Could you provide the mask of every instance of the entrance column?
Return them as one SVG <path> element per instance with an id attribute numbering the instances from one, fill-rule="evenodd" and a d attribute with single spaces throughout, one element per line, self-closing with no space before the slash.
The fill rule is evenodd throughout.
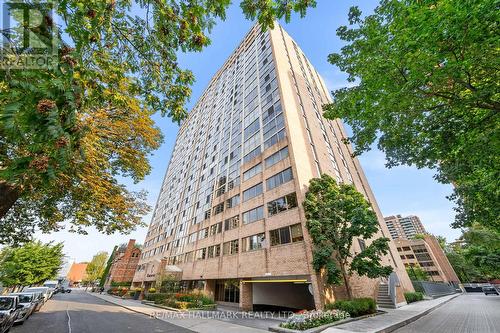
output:
<path id="1" fill-rule="evenodd" d="M 214 279 L 210 279 L 212 280 L 205 280 L 204 292 L 205 294 L 206 295 L 214 299 L 215 301 L 215 292 L 216 280 Z"/>
<path id="2" fill-rule="evenodd" d="M 240 282 L 240 299 L 239 306 L 241 310 L 246 311 L 252 311 L 253 309 L 253 288 L 252 283 L 246 283 Z"/>

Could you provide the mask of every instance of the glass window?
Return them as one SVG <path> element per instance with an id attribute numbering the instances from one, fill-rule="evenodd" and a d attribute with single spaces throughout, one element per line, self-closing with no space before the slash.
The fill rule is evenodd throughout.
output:
<path id="1" fill-rule="evenodd" d="M 270 190 L 283 184 L 293 179 L 293 174 L 291 168 L 289 168 L 271 177 L 266 180 L 266 190 Z"/>
<path id="2" fill-rule="evenodd" d="M 221 248 L 220 244 L 216 245 L 213 245 L 208 247 L 207 252 L 207 256 L 208 258 L 212 258 L 219 257 L 220 255 L 220 248 Z"/>
<path id="3" fill-rule="evenodd" d="M 296 193 L 292 193 L 267 203 L 268 215 L 272 216 L 286 210 L 291 209 L 297 207 L 297 200 Z"/>
<path id="4" fill-rule="evenodd" d="M 260 183 L 248 189 L 243 192 L 243 202 L 244 202 L 261 194 L 262 194 L 263 190 L 263 186 L 262 183 Z"/>
<path id="5" fill-rule="evenodd" d="M 226 200 L 226 208 L 232 208 L 236 206 L 240 203 L 240 194 L 236 195 L 231 198 Z"/>
<path id="6" fill-rule="evenodd" d="M 210 225 L 209 235 L 214 235 L 222 232 L 222 222 L 218 222 L 220 223 L 215 224 L 211 226 Z"/>
<path id="7" fill-rule="evenodd" d="M 239 225 L 239 215 L 238 215 L 236 216 L 235 216 L 225 220 L 224 223 L 224 230 L 230 230 L 238 227 Z"/>
<path id="8" fill-rule="evenodd" d="M 226 255 L 237 254 L 238 252 L 238 239 L 235 240 L 223 243 L 223 254 Z"/>
<path id="9" fill-rule="evenodd" d="M 271 246 L 286 244 L 293 242 L 298 242 L 303 240 L 302 228 L 300 224 L 297 224 L 289 226 L 273 230 L 270 231 Z"/>
<path id="10" fill-rule="evenodd" d="M 222 213 L 224 210 L 224 203 L 221 203 L 219 204 L 215 206 L 214 206 L 213 210 L 213 214 L 216 215 Z"/>
<path id="11" fill-rule="evenodd" d="M 201 230 L 198 233 L 198 239 L 200 240 L 205 238 L 208 237 L 208 228 L 205 228 Z"/>
<path id="12" fill-rule="evenodd" d="M 242 239 L 242 252 L 244 252 L 256 250 L 261 249 L 265 240 L 265 235 L 266 234 L 263 233 L 251 236 Z"/>
<path id="13" fill-rule="evenodd" d="M 260 145 L 253 150 L 244 156 L 243 161 L 243 163 L 246 163 L 252 160 L 261 154 L 261 149 Z"/>
<path id="14" fill-rule="evenodd" d="M 201 249 L 200 249 L 196 251 L 196 260 L 202 260 L 206 258 L 206 255 L 207 249 L 205 248 Z"/>
<path id="15" fill-rule="evenodd" d="M 262 164 L 260 163 L 249 169 L 243 173 L 243 180 L 245 181 L 253 177 L 258 174 L 262 171 Z"/>
<path id="16" fill-rule="evenodd" d="M 267 168 L 273 166 L 273 165 L 289 156 L 288 147 L 285 147 L 265 159 L 265 167 Z"/>
<path id="17" fill-rule="evenodd" d="M 264 215 L 263 206 L 260 206 L 256 208 L 246 212 L 242 214 L 243 218 L 243 224 L 247 224 L 250 223 L 263 219 Z"/>

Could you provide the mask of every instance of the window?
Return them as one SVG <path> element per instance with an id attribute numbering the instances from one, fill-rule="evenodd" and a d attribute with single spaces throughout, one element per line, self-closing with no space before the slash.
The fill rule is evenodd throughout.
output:
<path id="1" fill-rule="evenodd" d="M 298 242 L 303 240 L 302 228 L 300 224 L 297 224 L 289 226 L 273 230 L 270 231 L 271 246 L 274 246 L 282 244 L 287 244 L 293 242 Z"/>
<path id="2" fill-rule="evenodd" d="M 281 212 L 297 207 L 297 202 L 296 193 L 292 193 L 280 198 L 279 198 L 267 203 L 267 208 L 269 216 L 272 216 Z"/>
<path id="3" fill-rule="evenodd" d="M 260 128 L 259 118 L 258 118 L 246 127 L 244 131 L 244 135 L 245 139 L 249 138 L 255 134 Z"/>
<path id="4" fill-rule="evenodd" d="M 293 174 L 291 168 L 289 168 L 271 177 L 266 180 L 266 190 L 270 190 L 279 186 L 293 179 Z"/>
<path id="5" fill-rule="evenodd" d="M 189 235 L 189 239 L 188 242 L 191 243 L 196 241 L 197 237 L 197 233 L 195 233 L 197 232 L 193 233 Z"/>
<path id="6" fill-rule="evenodd" d="M 213 211 L 214 215 L 216 215 L 223 212 L 224 210 L 224 203 L 221 203 L 219 204 L 215 206 L 214 205 Z"/>
<path id="7" fill-rule="evenodd" d="M 231 198 L 226 200 L 226 208 L 231 208 L 237 206 L 240 202 L 240 194 L 236 195 Z"/>
<path id="8" fill-rule="evenodd" d="M 285 138 L 286 134 L 284 130 L 284 128 L 277 133 L 272 136 L 267 140 L 264 143 L 264 149 L 266 149 L 272 146 Z"/>
<path id="9" fill-rule="evenodd" d="M 206 211 L 205 212 L 204 218 L 206 219 L 209 219 L 211 216 L 211 211 L 210 209 Z"/>
<path id="10" fill-rule="evenodd" d="M 243 192 L 243 202 L 244 202 L 261 194 L 262 194 L 263 190 L 262 182 L 248 189 Z"/>
<path id="11" fill-rule="evenodd" d="M 208 254 L 208 258 L 212 258 L 219 257 L 220 255 L 220 251 L 221 247 L 219 243 L 218 245 L 209 246 L 207 249 Z"/>
<path id="12" fill-rule="evenodd" d="M 264 212 L 263 210 L 263 206 L 261 206 L 246 212 L 242 214 L 243 224 L 247 224 L 250 223 L 263 219 Z"/>
<path id="13" fill-rule="evenodd" d="M 224 223 L 224 230 L 230 230 L 238 227 L 239 225 L 239 215 L 238 215 L 236 216 L 235 216 L 225 220 Z"/>
<path id="14" fill-rule="evenodd" d="M 273 165 L 289 156 L 288 147 L 285 147 L 265 159 L 265 167 L 267 168 L 272 166 Z"/>
<path id="15" fill-rule="evenodd" d="M 243 173 L 243 181 L 246 181 L 251 178 L 258 174 L 262 171 L 262 164 L 260 163 L 249 169 Z"/>
<path id="16" fill-rule="evenodd" d="M 246 163 L 252 160 L 261 154 L 261 149 L 260 144 L 259 146 L 244 156 L 243 161 L 243 163 Z"/>
<path id="17" fill-rule="evenodd" d="M 361 239 L 358 238 L 358 243 L 360 247 L 361 251 L 364 251 L 366 247 L 366 245 L 365 240 Z"/>
<path id="18" fill-rule="evenodd" d="M 198 240 L 204 239 L 204 238 L 208 237 L 208 228 L 205 228 L 201 230 L 198 233 Z"/>
<path id="19" fill-rule="evenodd" d="M 238 252 L 238 239 L 232 241 L 226 242 L 223 245 L 223 253 L 224 255 L 228 255 L 237 254 Z"/>
<path id="20" fill-rule="evenodd" d="M 222 222 L 218 222 L 220 223 L 215 224 L 211 226 L 210 225 L 209 235 L 214 235 L 222 232 Z"/>
<path id="21" fill-rule="evenodd" d="M 196 251 L 196 260 L 202 260 L 206 258 L 206 253 L 207 249 L 205 248 L 201 249 L 200 249 Z"/>
<path id="22" fill-rule="evenodd" d="M 265 240 L 265 235 L 266 234 L 263 233 L 251 236 L 242 239 L 242 252 L 244 252 L 256 250 L 261 249 Z"/>

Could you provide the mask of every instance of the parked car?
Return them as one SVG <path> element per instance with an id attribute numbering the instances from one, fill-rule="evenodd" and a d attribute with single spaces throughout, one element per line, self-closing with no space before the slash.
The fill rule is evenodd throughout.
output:
<path id="1" fill-rule="evenodd" d="M 23 292 L 34 293 L 34 292 L 38 292 L 42 293 L 44 300 L 44 302 L 48 301 L 50 299 L 51 295 L 50 288 L 48 287 L 31 287 L 24 289 Z"/>
<path id="2" fill-rule="evenodd" d="M 496 287 L 490 286 L 483 286 L 482 289 L 485 295 L 491 294 L 495 295 L 499 295 L 499 292 L 494 288 Z"/>
<path id="3" fill-rule="evenodd" d="M 42 293 L 40 292 L 32 292 L 32 293 L 34 296 L 34 301 L 35 305 L 34 312 L 38 312 L 44 303 L 44 298 Z"/>
<path id="4" fill-rule="evenodd" d="M 13 325 L 19 314 L 20 309 L 24 308 L 22 305 L 18 304 L 18 296 L 0 296 L 0 333 L 8 332 Z"/>
<path id="5" fill-rule="evenodd" d="M 64 293 L 71 293 L 71 289 L 69 288 L 67 288 L 61 287 L 59 292 Z"/>
<path id="6" fill-rule="evenodd" d="M 35 294 L 31 293 L 12 293 L 8 295 L 11 296 L 17 296 L 19 300 L 19 304 L 23 306 L 23 307 L 19 312 L 18 316 L 15 321 L 15 323 L 19 323 L 22 324 L 34 311 L 38 301 Z"/>

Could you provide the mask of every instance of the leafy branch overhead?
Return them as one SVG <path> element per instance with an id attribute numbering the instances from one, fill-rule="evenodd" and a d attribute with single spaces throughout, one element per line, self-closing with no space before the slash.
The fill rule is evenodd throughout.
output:
<path id="1" fill-rule="evenodd" d="M 353 185 L 343 184 L 337 184 L 333 178 L 328 175 L 324 174 L 319 178 L 314 178 L 310 182 L 306 198 L 303 204 L 307 221 L 307 226 L 313 245 L 313 266 L 316 271 L 325 273 L 327 283 L 336 285 L 344 284 L 349 298 L 351 298 L 351 291 L 349 285 L 349 277 L 354 273 L 372 278 L 389 275 L 392 271 L 392 266 L 382 266 L 381 257 L 388 253 L 388 238 L 379 238 L 371 239 L 377 236 L 379 226 L 376 214 L 362 194 L 357 191 Z M 362 246 L 359 253 L 353 252 L 353 242 L 357 240 L 361 243 L 370 245 Z"/>
<path id="2" fill-rule="evenodd" d="M 324 107 L 326 118 L 343 118 L 351 127 L 354 133 L 350 139 L 355 145 L 357 154 L 369 150 L 374 142 L 386 154 L 388 167 L 404 164 L 437 169 L 436 179 L 444 183 L 452 183 L 455 189 L 451 199 L 457 203 L 455 227 L 471 226 L 475 222 L 500 231 L 500 168 L 500 125 L 499 112 L 500 52 L 498 46 L 498 2 L 494 0 L 474 0 L 470 1 L 451 0 L 417 1 L 382 0 L 373 14 L 363 17 L 356 6 L 349 13 L 349 26 L 340 26 L 336 33 L 346 44 L 340 52 L 329 55 L 329 61 L 347 74 L 354 86 L 333 91 L 334 102 Z"/>
<path id="3" fill-rule="evenodd" d="M 119 182 L 120 177 L 127 177 L 138 183 L 151 169 L 147 158 L 161 143 L 163 137 L 151 118 L 157 112 L 179 123 L 188 116 L 185 105 L 190 96 L 194 77 L 191 71 L 178 65 L 178 52 L 200 51 L 210 43 L 209 34 L 216 21 L 225 19 L 230 0 L 87 0 L 62 0 L 57 2 L 55 18 L 48 12 L 42 12 L 43 20 L 36 33 L 43 40 L 48 40 L 52 34 L 58 34 L 57 58 L 53 66 L 41 69 L 0 70 L 0 225 L 1 243 L 24 242 L 35 229 L 49 232 L 60 228 L 63 221 L 68 222 L 76 232 L 84 232 L 90 225 L 105 233 L 130 231 L 139 224 L 143 215 L 148 212 L 144 193 L 132 193 Z M 247 16 L 258 20 L 264 29 L 273 25 L 273 19 L 285 17 L 288 21 L 292 12 L 298 12 L 303 16 L 307 8 L 315 5 L 314 1 L 300 0 L 284 1 L 242 1 L 241 6 Z M 17 28 L 2 33 L 12 41 L 21 40 Z M 3 44 L 3 53 L 14 58 L 13 49 Z"/>

